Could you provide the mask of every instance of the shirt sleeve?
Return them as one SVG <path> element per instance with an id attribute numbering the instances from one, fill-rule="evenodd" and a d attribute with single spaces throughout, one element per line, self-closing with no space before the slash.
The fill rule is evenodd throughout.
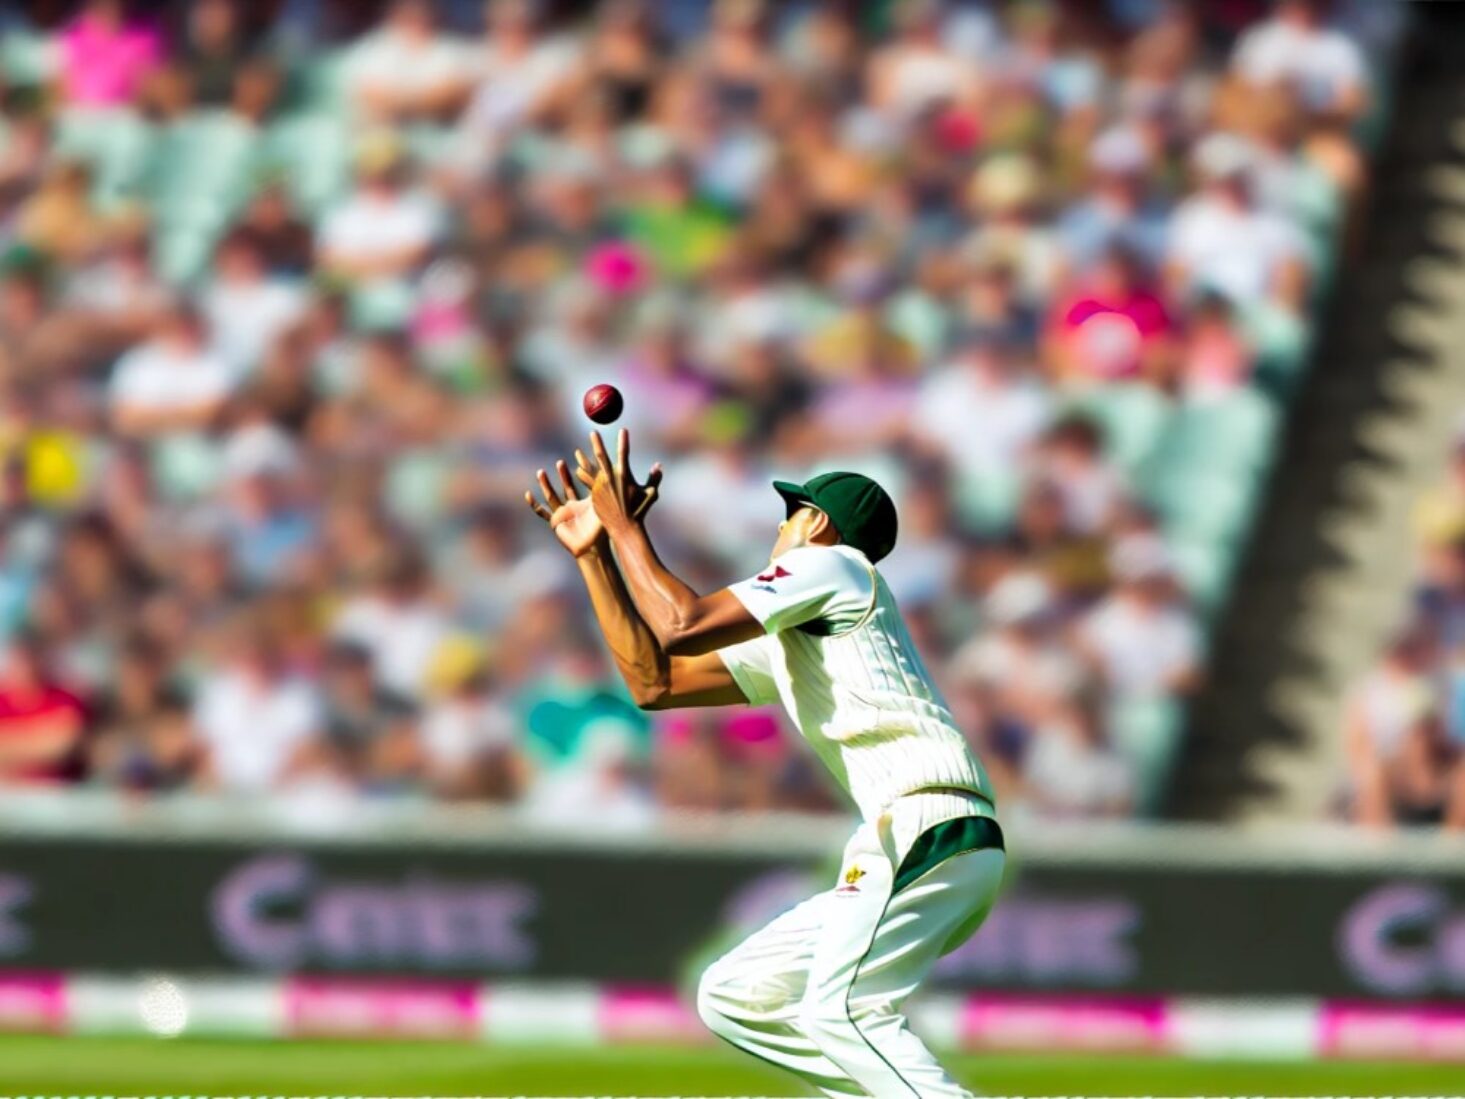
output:
<path id="1" fill-rule="evenodd" d="M 772 666 L 771 640 L 767 637 L 756 637 L 750 640 L 726 647 L 717 652 L 748 702 L 755 705 L 761 705 L 778 701 L 779 697 Z"/>
<path id="2" fill-rule="evenodd" d="M 805 546 L 783 554 L 755 576 L 732 585 L 728 589 L 771 634 L 818 621 L 836 633 L 859 622 L 868 611 L 874 596 L 874 571 L 857 556 L 834 547 Z"/>

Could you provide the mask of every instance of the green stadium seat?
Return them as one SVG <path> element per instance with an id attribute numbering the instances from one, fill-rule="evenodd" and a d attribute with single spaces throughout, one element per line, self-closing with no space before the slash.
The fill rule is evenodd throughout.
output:
<path id="1" fill-rule="evenodd" d="M 1267 468 L 1272 460 L 1274 443 L 1280 419 L 1276 406 L 1268 397 L 1253 389 L 1245 389 L 1216 400 L 1182 405 L 1172 420 L 1167 436 L 1150 469 L 1172 470 L 1182 466 L 1189 471 L 1230 475 Z"/>
<path id="2" fill-rule="evenodd" d="M 967 475 L 960 477 L 954 493 L 957 517 L 962 526 L 983 533 L 995 533 L 1009 526 L 1016 513 L 1021 496 L 1022 480 L 1015 470 L 991 471 L 978 476 Z"/>
<path id="3" fill-rule="evenodd" d="M 260 163 L 264 171 L 278 174 L 285 179 L 293 198 L 303 212 L 313 216 L 346 191 L 350 183 L 351 137 L 347 123 L 338 116 L 322 113 L 300 113 L 283 117 L 272 125 L 265 140 Z"/>
<path id="4" fill-rule="evenodd" d="M 168 126 L 159 139 L 157 151 L 153 161 L 149 189 L 160 219 L 193 221 L 206 216 L 215 206 L 227 213 L 238 207 L 251 193 L 258 179 L 258 130 L 248 122 L 230 112 L 208 111 L 192 113 Z"/>
<path id="5" fill-rule="evenodd" d="M 211 223 L 205 222 L 159 226 L 153 237 L 154 261 L 161 276 L 173 285 L 181 285 L 201 275 L 207 267 L 215 244 L 227 221 L 221 218 Z"/>
<path id="6" fill-rule="evenodd" d="M 1171 698 L 1139 698 L 1116 701 L 1109 709 L 1108 726 L 1114 746 L 1134 767 L 1137 778 L 1137 808 L 1142 815 L 1152 815 L 1156 812 L 1178 755 L 1183 714 L 1181 705 Z"/>
<path id="7" fill-rule="evenodd" d="M 86 110 L 70 109 L 61 113 L 56 124 L 55 150 L 63 157 L 75 158 L 87 164 L 93 172 L 93 193 L 104 206 L 136 195 L 146 179 L 156 143 L 156 128 L 129 109 Z"/>
<path id="8" fill-rule="evenodd" d="M 155 482 L 166 499 L 179 502 L 199 499 L 215 488 L 223 476 L 222 450 L 217 443 L 201 435 L 184 434 L 164 437 L 154 443 L 151 452 L 151 464 Z"/>
<path id="9" fill-rule="evenodd" d="M 1215 612 L 1228 591 L 1238 555 L 1234 548 L 1209 541 L 1178 537 L 1169 543 L 1182 584 L 1198 610 L 1207 616 Z"/>
<path id="10" fill-rule="evenodd" d="M 12 29 L 0 36 L 0 71 L 4 76 L 4 83 L 10 87 L 32 87 L 46 83 L 52 75 L 54 54 L 50 41 L 46 35 L 19 29 Z"/>
<path id="11" fill-rule="evenodd" d="M 1108 456 L 1123 470 L 1131 473 L 1140 468 L 1152 457 L 1161 441 L 1171 418 L 1173 406 L 1170 400 L 1151 386 L 1138 383 L 1118 383 L 1096 387 L 1076 397 L 1070 408 L 1093 418 L 1104 431 Z"/>
<path id="12" fill-rule="evenodd" d="M 1245 473 L 1233 476 L 1197 475 L 1183 472 L 1161 480 L 1159 496 L 1151 500 L 1164 517 L 1163 526 L 1168 535 L 1231 546 L 1249 530 L 1257 499 L 1260 480 L 1257 476 Z"/>
<path id="13" fill-rule="evenodd" d="M 344 114 L 346 107 L 346 76 L 350 50 L 339 49 L 316 55 L 300 67 L 293 82 L 293 97 L 303 110 Z"/>

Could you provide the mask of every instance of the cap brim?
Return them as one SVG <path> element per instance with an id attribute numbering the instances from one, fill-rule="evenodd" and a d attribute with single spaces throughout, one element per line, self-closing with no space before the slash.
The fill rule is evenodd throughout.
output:
<path id="1" fill-rule="evenodd" d="M 791 516 L 798 507 L 807 506 L 816 506 L 803 485 L 784 481 L 774 481 L 773 486 L 785 502 L 787 509 L 787 515 Z"/>

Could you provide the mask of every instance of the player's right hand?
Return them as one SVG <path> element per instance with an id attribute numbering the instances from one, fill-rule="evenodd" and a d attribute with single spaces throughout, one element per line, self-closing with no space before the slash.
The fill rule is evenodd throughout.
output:
<path id="1" fill-rule="evenodd" d="M 537 481 L 544 502 L 537 501 L 532 490 L 525 493 L 526 502 L 532 511 L 547 522 L 558 539 L 573 556 L 578 558 L 596 548 L 604 540 L 605 532 L 589 498 L 579 498 L 567 464 L 562 459 L 556 463 L 556 469 L 564 488 L 564 498 L 556 491 L 544 469 L 537 470 Z"/>
<path id="2" fill-rule="evenodd" d="M 614 464 L 610 461 L 598 432 L 591 432 L 591 443 L 596 455 L 595 465 L 580 448 L 574 450 L 578 468 L 575 475 L 593 496 L 598 476 L 604 478 L 602 490 L 609 484 L 624 502 L 624 513 L 633 521 L 641 519 L 658 498 L 663 471 L 659 462 L 653 465 L 644 484 L 638 484 L 629 469 L 629 434 L 624 428 L 618 433 L 618 457 Z"/>

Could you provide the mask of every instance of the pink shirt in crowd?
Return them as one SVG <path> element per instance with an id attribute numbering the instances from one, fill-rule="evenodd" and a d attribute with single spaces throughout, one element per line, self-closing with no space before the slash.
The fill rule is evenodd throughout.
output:
<path id="1" fill-rule="evenodd" d="M 91 107 L 108 107 L 131 103 L 146 77 L 156 70 L 162 58 L 162 39 L 155 29 L 137 24 L 113 26 L 101 19 L 83 14 L 62 32 L 63 79 L 67 102 L 72 105 Z"/>
<path id="2" fill-rule="evenodd" d="M 1107 299 L 1098 293 L 1081 293 L 1056 312 L 1055 332 L 1075 355 L 1080 368 L 1091 376 L 1111 379 L 1136 377 L 1142 370 L 1142 356 L 1152 343 L 1171 332 L 1171 320 L 1162 301 L 1155 294 L 1136 288 L 1123 298 Z"/>

